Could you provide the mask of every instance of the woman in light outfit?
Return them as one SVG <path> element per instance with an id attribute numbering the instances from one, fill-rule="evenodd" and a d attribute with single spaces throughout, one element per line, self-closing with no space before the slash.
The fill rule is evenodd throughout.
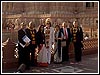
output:
<path id="1" fill-rule="evenodd" d="M 40 24 L 39 29 L 37 33 L 37 38 L 38 50 L 39 50 L 38 53 L 37 60 L 38 66 L 48 66 L 47 57 L 47 51 L 45 45 L 45 40 L 44 27 L 45 26 L 41 25 Z"/>
<path id="2" fill-rule="evenodd" d="M 44 28 L 45 38 L 45 43 L 47 51 L 47 56 L 48 64 L 52 63 L 51 62 L 51 56 L 52 46 L 54 43 L 54 29 L 55 28 L 51 27 L 51 23 L 52 22 L 48 21 L 47 20 L 46 25 Z"/>
<path id="3" fill-rule="evenodd" d="M 54 63 L 61 63 L 62 61 L 62 51 L 61 42 L 63 38 L 63 34 L 60 29 L 59 25 L 56 25 L 55 28 L 55 45 L 54 58 Z"/>

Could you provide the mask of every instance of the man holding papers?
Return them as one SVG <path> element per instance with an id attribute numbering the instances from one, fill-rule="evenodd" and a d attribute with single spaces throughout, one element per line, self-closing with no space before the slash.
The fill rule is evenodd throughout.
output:
<path id="1" fill-rule="evenodd" d="M 29 43 L 31 41 L 26 35 L 22 38 L 24 42 L 28 42 Z"/>
<path id="2" fill-rule="evenodd" d="M 19 40 L 18 47 L 19 61 L 19 67 L 21 64 L 25 64 L 26 65 L 26 69 L 29 69 L 30 61 L 30 56 L 29 45 L 31 40 L 28 38 L 26 31 L 26 24 L 22 23 L 21 24 L 21 28 L 18 32 L 18 42 Z"/>

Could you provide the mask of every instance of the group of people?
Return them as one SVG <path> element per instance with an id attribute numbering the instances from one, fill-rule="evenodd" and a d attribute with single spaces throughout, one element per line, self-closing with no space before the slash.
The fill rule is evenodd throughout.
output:
<path id="1" fill-rule="evenodd" d="M 81 27 L 79 26 L 78 21 L 74 21 L 73 24 L 72 28 L 69 28 L 68 24 L 70 24 L 65 22 L 62 23 L 62 27 L 58 26 L 60 25 L 55 25 L 55 27 L 53 28 L 50 21 L 47 21 L 44 27 L 44 25 L 39 25 L 38 29 L 35 29 L 35 25 L 34 22 L 30 22 L 28 26 L 28 28 L 26 28 L 26 24 L 25 23 L 21 23 L 21 28 L 18 32 L 18 47 L 19 61 L 19 65 L 24 64 L 26 65 L 26 69 L 29 69 L 31 65 L 32 66 L 48 66 L 51 62 L 51 57 L 52 45 L 54 45 L 54 55 L 53 53 L 54 57 L 54 63 L 61 63 L 65 61 L 69 61 L 69 48 L 70 42 L 73 42 L 74 46 L 75 60 L 76 62 L 80 62 L 81 60 L 82 52 L 81 48 L 82 46 L 83 36 L 83 32 Z M 38 49 L 37 56 L 35 56 L 35 52 L 37 48 Z M 64 44 L 61 42 L 65 42 L 65 45 L 61 45 Z"/>

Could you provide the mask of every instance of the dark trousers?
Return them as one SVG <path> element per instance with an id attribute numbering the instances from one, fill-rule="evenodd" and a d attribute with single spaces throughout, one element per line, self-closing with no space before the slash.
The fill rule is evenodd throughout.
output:
<path id="1" fill-rule="evenodd" d="M 81 61 L 82 53 L 81 47 L 81 43 L 76 42 L 75 44 L 74 42 L 74 46 L 75 50 L 74 49 L 75 55 L 75 61 L 77 62 Z"/>
<path id="2" fill-rule="evenodd" d="M 25 47 L 26 48 L 22 48 L 20 45 L 18 49 L 19 51 L 18 50 L 19 59 L 18 57 L 19 67 L 21 64 L 25 64 L 27 68 L 28 67 L 30 66 L 30 53 L 29 48 Z"/>
<path id="3" fill-rule="evenodd" d="M 18 51 L 18 65 L 20 66 L 22 63 L 24 63 L 24 60 L 25 60 L 23 55 L 24 52 L 22 51 L 22 49 L 20 51 Z M 18 49 L 19 50 L 19 49 Z"/>
<path id="4" fill-rule="evenodd" d="M 30 66 L 30 53 L 29 48 L 28 48 L 25 53 L 26 58 L 25 56 L 26 59 L 26 63 L 25 63 L 27 68 L 28 67 Z"/>
<path id="5" fill-rule="evenodd" d="M 30 48 L 31 57 L 30 58 L 30 62 L 31 66 L 36 66 L 36 62 L 35 55 L 35 48 L 37 48 L 33 45 L 31 45 Z"/>
<path id="6" fill-rule="evenodd" d="M 66 46 L 62 48 L 62 61 L 69 61 L 69 43 L 70 42 L 66 41 Z"/>

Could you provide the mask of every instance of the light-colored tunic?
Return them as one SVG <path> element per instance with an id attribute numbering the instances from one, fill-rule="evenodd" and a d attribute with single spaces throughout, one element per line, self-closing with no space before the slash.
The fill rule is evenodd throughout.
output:
<path id="1" fill-rule="evenodd" d="M 57 63 L 63 62 L 62 61 L 62 46 L 61 49 L 61 54 L 59 58 L 58 53 L 58 44 L 57 46 L 58 42 L 55 42 L 55 50 L 54 48 L 55 52 L 54 57 L 54 62 Z M 56 38 L 58 38 L 59 32 L 59 30 L 55 35 Z M 63 38 L 63 34 L 61 32 L 61 38 Z"/>
<path id="2" fill-rule="evenodd" d="M 51 53 L 52 47 L 52 43 L 54 43 L 54 29 L 55 28 L 51 27 L 49 29 L 46 27 L 44 27 L 45 38 L 45 42 L 47 49 L 46 47 L 47 51 L 47 57 L 49 65 L 51 61 Z"/>

